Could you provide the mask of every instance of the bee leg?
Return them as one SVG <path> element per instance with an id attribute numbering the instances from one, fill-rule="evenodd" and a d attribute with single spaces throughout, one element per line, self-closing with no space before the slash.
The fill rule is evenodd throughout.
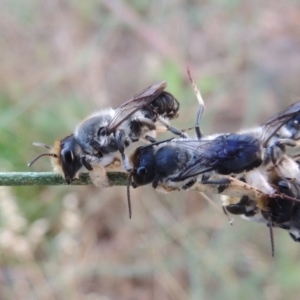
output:
<path id="1" fill-rule="evenodd" d="M 200 121 L 202 117 L 203 112 L 205 107 L 203 99 L 199 90 L 197 86 L 194 82 L 189 69 L 188 68 L 188 73 L 189 79 L 191 83 L 195 93 L 197 99 L 199 104 L 199 108 L 197 114 L 195 126 L 195 130 L 197 138 L 199 139 L 203 137 L 203 134 L 200 128 Z"/>
<path id="2" fill-rule="evenodd" d="M 245 210 L 246 211 L 244 206 L 239 203 L 235 203 L 237 204 L 230 204 L 226 206 L 223 205 L 223 207 L 226 211 L 227 212 L 231 213 L 229 214 L 237 215 L 241 215 L 245 214 Z"/>
<path id="3" fill-rule="evenodd" d="M 235 215 L 244 215 L 247 217 L 251 217 L 255 215 L 256 213 L 256 206 L 253 206 L 248 196 L 243 196 L 238 203 L 235 203 L 227 204 L 225 207 L 228 212 Z"/>
<path id="4" fill-rule="evenodd" d="M 81 161 L 83 165 L 88 171 L 92 171 L 93 169 L 93 168 L 89 162 L 88 163 L 85 157 L 83 157 L 82 156 Z"/>
<path id="5" fill-rule="evenodd" d="M 119 132 L 115 140 L 116 142 L 117 147 L 121 155 L 122 163 L 124 168 L 127 172 L 131 172 L 132 171 L 132 167 L 127 156 L 125 154 L 124 135 L 125 136 L 123 131 L 119 131 Z"/>
<path id="6" fill-rule="evenodd" d="M 232 226 L 234 221 L 234 219 L 230 217 L 229 213 L 227 212 L 226 207 L 225 205 L 222 205 L 222 208 L 223 212 L 226 216 L 230 225 Z"/>
<path id="7" fill-rule="evenodd" d="M 107 176 L 107 175 L 106 171 L 104 167 L 100 165 L 93 165 L 93 169 L 89 172 L 89 175 L 91 180 L 94 185 L 101 188 L 108 187 L 112 185 Z"/>
<path id="8" fill-rule="evenodd" d="M 295 234 L 294 231 L 293 232 L 289 232 L 290 237 L 296 242 L 300 242 L 300 237 L 299 233 Z"/>
<path id="9" fill-rule="evenodd" d="M 196 182 L 196 180 L 193 180 L 189 181 L 181 187 L 183 188 L 181 189 L 186 190 L 193 186 Z"/>
<path id="10" fill-rule="evenodd" d="M 276 145 L 280 147 L 281 145 L 284 146 L 294 147 L 297 146 L 297 142 L 295 140 L 291 139 L 279 139 L 276 143 Z"/>
<path id="11" fill-rule="evenodd" d="M 291 159 L 292 157 L 295 161 L 296 159 L 296 162 L 298 162 L 300 157 L 300 153 L 296 153 L 296 154 L 291 155 Z"/>
<path id="12" fill-rule="evenodd" d="M 280 159 L 281 158 L 284 151 L 285 146 L 292 147 L 293 147 L 297 146 L 297 142 L 291 139 L 279 139 L 274 145 L 269 148 L 269 154 L 272 162 L 275 167 L 277 163 Z"/>
<path id="13" fill-rule="evenodd" d="M 176 135 L 180 136 L 182 138 L 188 138 L 188 135 L 174 127 L 169 125 L 163 118 L 159 117 L 158 118 L 159 122 L 163 124 L 166 128 L 169 131 Z"/>
<path id="14" fill-rule="evenodd" d="M 153 181 L 152 184 L 152 186 L 155 190 L 158 186 L 158 183 L 161 181 L 159 177 L 156 176 Z"/>
<path id="15" fill-rule="evenodd" d="M 280 146 L 276 144 L 272 146 L 271 146 L 268 151 L 270 156 L 271 161 L 274 166 L 276 166 L 280 159 L 283 153 L 283 149 L 281 149 L 282 145 L 280 148 Z"/>
<path id="16" fill-rule="evenodd" d="M 211 180 L 206 180 L 202 181 L 202 185 L 203 184 L 218 185 L 218 192 L 221 193 L 228 188 L 228 187 L 231 182 L 229 178 L 221 178 L 223 179 Z"/>
<path id="17" fill-rule="evenodd" d="M 121 164 L 120 159 L 116 157 L 115 156 L 114 160 L 111 165 L 108 165 L 112 168 L 116 168 L 120 166 Z"/>
<path id="18" fill-rule="evenodd" d="M 152 144 L 157 142 L 153 137 L 146 135 L 144 138 L 151 143 L 152 143 Z"/>
<path id="19" fill-rule="evenodd" d="M 208 184 L 223 185 L 227 185 L 231 183 L 231 180 L 228 178 L 219 178 L 221 179 L 212 180 L 208 180 L 200 181 L 204 184 Z"/>
<path id="20" fill-rule="evenodd" d="M 122 157 L 122 159 L 125 154 L 124 151 L 125 153 L 124 137 L 125 136 L 123 131 L 119 131 L 117 137 L 115 137 L 115 141 L 118 149 L 121 154 Z"/>
<path id="21" fill-rule="evenodd" d="M 157 129 L 156 128 L 156 125 L 155 124 L 151 119 L 143 117 L 139 117 L 135 119 L 135 120 L 139 121 L 142 125 L 146 126 L 150 131 L 153 130 Z"/>
<path id="22" fill-rule="evenodd" d="M 201 104 L 198 110 L 196 119 L 195 128 L 196 135 L 198 139 L 201 139 L 203 137 L 203 133 L 200 128 L 200 121 L 202 117 L 202 115 L 204 111 L 204 103 L 202 106 Z"/>
<path id="23" fill-rule="evenodd" d="M 106 169 L 101 164 L 101 159 L 99 156 L 98 160 L 93 157 L 89 157 L 91 156 L 87 155 L 83 157 L 82 156 L 81 161 L 84 167 L 89 171 L 89 175 L 92 182 L 95 186 L 102 188 L 111 186 L 111 184 L 107 176 Z"/>
<path id="24" fill-rule="evenodd" d="M 109 170 L 110 171 L 114 169 L 119 168 L 122 164 L 121 160 L 117 157 L 113 157 L 111 163 L 110 163 L 106 165 L 105 166 L 106 170 Z"/>

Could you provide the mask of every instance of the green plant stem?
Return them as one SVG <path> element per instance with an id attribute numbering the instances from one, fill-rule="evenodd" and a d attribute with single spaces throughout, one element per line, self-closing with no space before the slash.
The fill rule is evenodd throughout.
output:
<path id="1" fill-rule="evenodd" d="M 58 174 L 51 172 L 0 172 L 0 186 L 16 186 L 39 185 L 67 185 L 63 178 Z M 127 181 L 127 174 L 119 172 L 108 172 L 108 177 L 111 182 L 113 186 L 122 186 L 126 185 Z M 81 173 L 79 179 L 71 183 L 71 185 L 88 185 L 92 184 L 88 174 L 86 173 Z"/>

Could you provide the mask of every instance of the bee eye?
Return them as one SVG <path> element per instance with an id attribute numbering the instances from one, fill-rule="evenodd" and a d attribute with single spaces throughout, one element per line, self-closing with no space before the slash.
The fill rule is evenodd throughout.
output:
<path id="1" fill-rule="evenodd" d="M 62 154 L 64 162 L 68 163 L 72 163 L 73 161 L 73 156 L 74 158 L 72 151 L 64 151 Z"/>
<path id="2" fill-rule="evenodd" d="M 145 175 L 147 173 L 147 169 L 145 167 L 141 167 L 137 169 L 137 174 L 138 176 Z"/>
<path id="3" fill-rule="evenodd" d="M 97 133 L 98 136 L 103 136 L 107 135 L 107 128 L 105 127 L 100 127 Z"/>
<path id="4" fill-rule="evenodd" d="M 291 187 L 290 183 L 284 180 L 280 180 L 282 181 L 279 181 L 278 185 L 280 188 L 285 190 L 289 190 Z"/>

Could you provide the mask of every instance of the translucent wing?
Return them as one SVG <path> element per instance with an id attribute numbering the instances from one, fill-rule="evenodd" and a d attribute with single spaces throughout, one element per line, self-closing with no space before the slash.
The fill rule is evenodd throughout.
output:
<path id="1" fill-rule="evenodd" d="M 231 134 L 227 135 L 221 135 L 213 139 L 189 140 L 175 140 L 170 143 L 176 143 L 178 147 L 186 148 L 193 156 L 193 162 L 185 167 L 180 173 L 177 179 L 179 181 L 208 172 L 216 171 L 223 166 L 238 163 L 242 163 L 246 165 L 248 161 L 251 162 L 256 158 L 256 153 L 259 148 L 259 140 L 250 135 L 244 135 Z"/>
<path id="2" fill-rule="evenodd" d="M 293 118 L 299 113 L 300 113 L 300 101 L 299 101 L 295 103 L 286 108 L 272 117 L 262 124 L 263 128 L 264 128 L 262 137 L 263 145 L 265 146 L 281 127 Z"/>
<path id="3" fill-rule="evenodd" d="M 218 147 L 213 147 L 216 145 L 215 140 L 205 140 L 201 139 L 203 140 L 198 140 L 193 142 L 191 141 L 182 141 L 178 146 L 183 148 L 188 149 L 193 156 L 193 163 L 186 165 L 184 169 L 180 173 L 177 178 L 178 181 L 184 180 L 188 178 L 196 176 L 214 170 L 214 166 L 210 163 L 214 161 L 218 154 Z"/>
<path id="4" fill-rule="evenodd" d="M 156 84 L 149 87 L 140 92 L 124 103 L 118 108 L 116 109 L 116 113 L 109 124 L 107 128 L 109 132 L 114 132 L 120 125 L 122 123 L 135 113 L 135 112 L 148 105 L 154 100 L 163 92 L 167 85 L 167 84 L 164 80 L 163 82 Z"/>

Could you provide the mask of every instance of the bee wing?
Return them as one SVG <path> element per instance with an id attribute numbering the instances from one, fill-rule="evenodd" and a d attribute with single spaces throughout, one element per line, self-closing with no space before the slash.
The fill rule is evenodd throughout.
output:
<path id="1" fill-rule="evenodd" d="M 193 164 L 188 164 L 180 173 L 177 179 L 179 181 L 202 174 L 208 172 L 217 170 L 222 164 L 234 161 L 235 156 L 239 156 L 242 152 L 245 157 L 252 156 L 257 146 L 254 141 L 258 140 L 254 137 L 253 138 L 249 135 L 247 135 L 248 139 L 243 141 L 243 135 L 236 135 L 242 138 L 230 139 L 225 136 L 220 135 L 216 138 L 212 139 L 190 140 L 177 140 L 178 146 L 189 150 L 189 151 L 193 156 Z"/>
<path id="2" fill-rule="evenodd" d="M 206 172 L 213 171 L 215 167 L 216 160 L 224 146 L 221 142 L 215 140 L 209 139 L 203 139 L 199 140 L 178 140 L 170 142 L 172 143 L 176 143 L 178 147 L 183 148 L 189 150 L 189 152 L 193 157 L 194 163 L 186 165 L 186 167 L 182 169 L 180 173 L 177 177 L 178 181 L 184 180 L 188 178 L 202 174 Z"/>
<path id="3" fill-rule="evenodd" d="M 135 112 L 148 105 L 154 100 L 163 92 L 167 85 L 167 84 L 164 80 L 163 82 L 150 86 L 134 96 L 130 99 L 124 103 L 118 108 L 117 107 L 115 115 L 112 119 L 107 128 L 109 132 L 113 132 L 127 119 L 135 113 Z"/>
<path id="4" fill-rule="evenodd" d="M 300 101 L 299 101 L 295 103 L 286 108 L 272 117 L 262 124 L 263 128 L 264 128 L 262 136 L 262 140 L 264 145 L 266 145 L 269 141 L 276 133 L 282 126 L 294 117 L 300 112 Z"/>

